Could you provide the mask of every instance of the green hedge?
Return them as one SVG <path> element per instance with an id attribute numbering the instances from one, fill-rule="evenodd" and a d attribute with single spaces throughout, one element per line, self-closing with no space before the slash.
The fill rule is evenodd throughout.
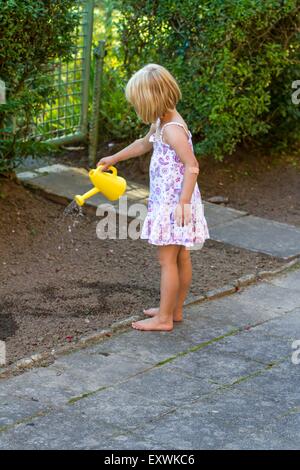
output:
<path id="1" fill-rule="evenodd" d="M 109 116 L 117 115 L 121 126 L 113 121 L 108 124 L 117 137 L 124 124 L 127 135 L 133 134 L 135 127 L 139 133 L 141 128 L 120 94 L 129 76 L 146 63 L 155 62 L 166 66 L 177 77 L 183 92 L 183 99 L 179 106 L 179 110 L 187 121 L 197 141 L 196 150 L 199 155 L 207 154 L 222 159 L 225 154 L 232 153 L 240 142 L 253 142 L 271 147 L 285 147 L 300 140 L 300 108 L 291 103 L 292 82 L 300 77 L 300 16 L 299 12 L 300 2 L 296 0 L 201 0 L 115 0 L 116 18 L 115 24 L 118 29 L 120 41 L 115 45 L 114 53 L 120 58 L 118 66 L 106 70 L 103 103 L 103 126 L 107 125 Z"/>
<path id="2" fill-rule="evenodd" d="M 42 150 L 41 145 L 29 141 L 22 143 L 22 139 L 30 134 L 33 118 L 38 115 L 43 104 L 50 99 L 53 91 L 51 73 L 53 69 L 53 60 L 58 56 L 63 59 L 70 58 L 74 41 L 72 34 L 81 17 L 73 8 L 78 2 L 73 0 L 0 0 L 0 78 L 6 82 L 7 88 L 7 104 L 0 106 L 0 172 L 8 171 L 13 168 L 16 160 L 27 153 L 32 153 L 36 147 L 38 153 Z M 13 117 L 18 117 L 18 131 L 13 135 L 5 132 L 11 124 Z"/>

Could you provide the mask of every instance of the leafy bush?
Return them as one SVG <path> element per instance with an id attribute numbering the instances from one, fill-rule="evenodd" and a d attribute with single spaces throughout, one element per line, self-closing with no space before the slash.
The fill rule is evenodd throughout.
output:
<path id="1" fill-rule="evenodd" d="M 13 168 L 17 159 L 29 152 L 33 153 L 35 149 L 40 153 L 43 147 L 39 144 L 35 145 L 33 141 L 26 139 L 31 134 L 33 118 L 38 115 L 44 103 L 49 101 L 53 93 L 51 73 L 54 69 L 53 60 L 59 56 L 62 60 L 71 58 L 74 40 L 72 34 L 79 21 L 80 17 L 75 7 L 78 2 L 73 0 L 0 0 L 0 78 L 5 81 L 7 88 L 7 103 L 0 106 L 0 172 L 8 171 Z M 10 129 L 14 123 L 14 119 L 18 120 L 15 130 L 12 134 Z"/>
<path id="2" fill-rule="evenodd" d="M 253 142 L 275 147 L 287 145 L 300 140 L 300 129 L 299 125 L 300 109 L 291 102 L 292 82 L 300 77 L 300 0 L 233 0 L 181 0 L 114 0 L 114 6 L 118 13 L 115 24 L 119 32 L 119 41 L 114 44 L 119 61 L 118 66 L 109 73 L 110 87 L 104 88 L 103 113 L 108 117 L 111 110 L 125 123 L 128 110 L 120 93 L 131 74 L 147 63 L 156 62 L 166 66 L 178 80 L 183 92 L 183 99 L 178 108 L 187 121 L 197 141 L 196 150 L 200 155 L 207 154 L 222 159 L 225 154 L 233 152 L 239 142 Z M 131 123 L 134 115 L 129 114 Z"/>
<path id="3" fill-rule="evenodd" d="M 119 22 L 122 17 L 114 0 L 100 0 L 96 5 L 94 20 L 94 30 L 93 35 L 95 46 L 98 40 L 104 39 L 106 43 L 106 51 L 102 81 L 101 105 L 100 110 L 100 121 L 101 137 L 103 140 L 112 138 L 122 141 L 135 138 L 139 130 L 145 127 L 138 123 L 134 112 L 128 105 L 125 98 L 124 91 L 127 80 L 126 68 L 124 66 L 124 51 L 119 30 Z"/>

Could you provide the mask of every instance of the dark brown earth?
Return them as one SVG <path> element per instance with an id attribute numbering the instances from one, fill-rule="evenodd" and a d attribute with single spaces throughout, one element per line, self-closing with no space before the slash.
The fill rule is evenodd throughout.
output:
<path id="1" fill-rule="evenodd" d="M 8 179 L 0 178 L 0 339 L 7 342 L 7 358 L 9 364 L 32 353 L 45 351 L 75 341 L 82 336 L 109 326 L 116 321 L 141 312 L 142 308 L 156 305 L 159 299 L 159 272 L 155 248 L 143 241 L 121 240 L 100 241 L 96 236 L 97 217 L 91 214 L 77 218 L 63 217 L 63 206 L 51 202 Z M 194 269 L 192 292 L 198 294 L 210 289 L 222 286 L 242 275 L 279 266 L 282 262 L 277 259 L 207 240 L 203 249 L 192 253 Z M 210 175 L 215 175 L 216 182 L 222 181 L 222 176 L 211 171 Z M 203 185 L 203 198 L 210 194 L 207 186 Z M 239 191 L 245 197 L 246 191 Z"/>

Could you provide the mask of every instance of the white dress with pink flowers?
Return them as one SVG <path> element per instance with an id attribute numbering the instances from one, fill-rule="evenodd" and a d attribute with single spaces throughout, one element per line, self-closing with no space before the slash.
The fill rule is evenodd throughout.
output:
<path id="1" fill-rule="evenodd" d="M 191 200 L 192 221 L 187 225 L 182 227 L 178 226 L 174 218 L 175 208 L 179 200 L 182 189 L 185 167 L 173 148 L 162 141 L 164 127 L 168 125 L 177 125 L 183 127 L 188 134 L 189 142 L 193 149 L 191 132 L 187 131 L 184 125 L 175 121 L 167 123 L 160 129 L 160 120 L 158 119 L 156 132 L 150 136 L 149 141 L 153 142 L 153 153 L 150 165 L 150 193 L 148 203 L 148 212 L 143 227 L 141 235 L 141 239 L 148 239 L 148 242 L 155 245 L 182 245 L 190 249 L 198 249 L 202 248 L 204 241 L 210 237 L 208 228 L 204 213 L 204 209 L 198 184 L 195 185 Z"/>

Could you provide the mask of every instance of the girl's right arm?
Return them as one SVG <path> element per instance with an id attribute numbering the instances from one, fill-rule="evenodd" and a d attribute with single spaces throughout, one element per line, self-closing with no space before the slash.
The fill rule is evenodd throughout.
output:
<path id="1" fill-rule="evenodd" d="M 154 133 L 156 129 L 156 125 L 152 124 L 147 134 L 142 138 L 136 140 L 132 143 L 120 151 L 113 155 L 108 157 L 101 158 L 97 165 L 97 166 L 102 165 L 101 171 L 107 170 L 109 166 L 114 165 L 119 162 L 122 161 L 140 156 L 148 152 L 152 149 L 152 143 L 148 141 L 150 136 Z"/>

